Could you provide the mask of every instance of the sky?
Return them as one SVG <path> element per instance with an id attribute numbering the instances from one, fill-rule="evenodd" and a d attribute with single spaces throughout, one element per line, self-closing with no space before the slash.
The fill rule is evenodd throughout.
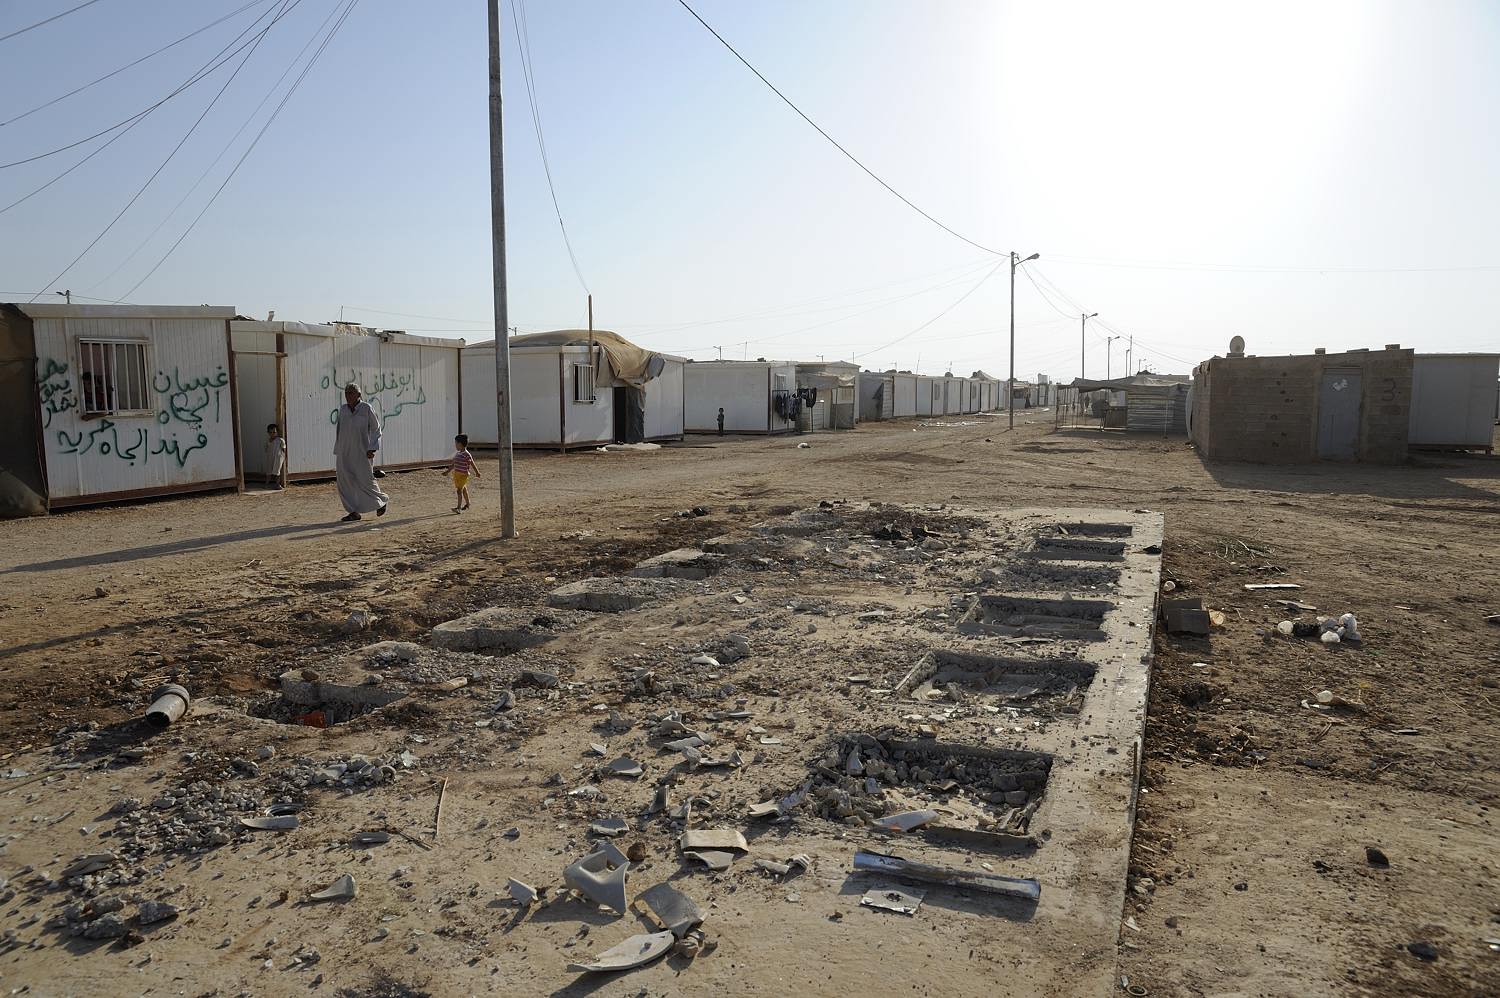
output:
<path id="1" fill-rule="evenodd" d="M 1400 344 L 1428 352 L 1500 351 L 1500 12 L 1495 2 L 1370 0 L 1230 3 L 688 1 L 730 44 L 849 153 L 954 235 L 896 198 L 787 106 L 675 0 L 502 0 L 509 316 L 520 332 L 584 326 L 591 291 L 596 322 L 650 348 L 697 358 L 853 359 L 868 368 L 1004 375 L 1010 366 L 1008 252 L 1041 254 L 1016 274 L 1014 363 L 1017 377 L 1185 372 L 1241 334 L 1255 355 Z M 358 0 L 314 61 L 347 0 L 100 0 L 0 43 L 0 300 L 71 288 L 77 301 L 232 305 L 248 316 L 317 322 L 339 319 L 474 342 L 492 339 L 486 8 L 482 0 Z M 0 37 L 65 11 L 81 0 L 11 0 L 0 6 Z M 549 192 L 523 69 L 524 36 L 554 190 L 578 265 L 575 273 Z M 220 22 L 80 93 L 16 118 L 221 18 Z M 166 99 L 132 126 L 12 167 L 125 121 Z"/>

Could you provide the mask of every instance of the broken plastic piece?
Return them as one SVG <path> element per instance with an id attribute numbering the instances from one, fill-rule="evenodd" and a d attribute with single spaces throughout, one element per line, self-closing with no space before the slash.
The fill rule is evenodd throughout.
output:
<path id="1" fill-rule="evenodd" d="M 250 817 L 240 817 L 240 824 L 247 829 L 256 830 L 275 830 L 280 831 L 296 829 L 299 825 L 299 820 L 296 814 L 283 815 Z"/>
<path id="2" fill-rule="evenodd" d="M 608 848 L 594 852 L 564 869 L 563 877 L 568 886 L 593 901 L 623 915 L 627 913 L 626 876 L 629 861 L 610 844 Z M 621 862 L 611 862 L 617 856 Z"/>
<path id="3" fill-rule="evenodd" d="M 742 833 L 736 829 L 690 829 L 684 831 L 680 838 L 680 847 L 684 850 L 719 850 L 748 851 L 748 845 Z"/>
<path id="4" fill-rule="evenodd" d="M 640 777 L 644 770 L 640 763 L 627 757 L 621 757 L 607 764 L 605 768 L 614 775 L 632 778 Z"/>
<path id="5" fill-rule="evenodd" d="M 530 906 L 535 900 L 537 896 L 537 890 L 533 887 L 511 877 L 508 882 L 507 889 L 510 896 L 515 901 L 524 909 Z"/>
<path id="6" fill-rule="evenodd" d="M 638 901 L 647 906 L 661 925 L 679 939 L 704 922 L 704 913 L 688 896 L 665 881 L 647 890 L 638 897 Z"/>
<path id="7" fill-rule="evenodd" d="M 925 895 L 921 893 L 909 893 L 890 887 L 871 888 L 860 900 L 861 906 L 900 913 L 908 916 L 914 915 Z"/>
<path id="8" fill-rule="evenodd" d="M 924 809 L 896 813 L 877 819 L 872 823 L 876 827 L 888 831 L 907 832 L 928 824 L 939 817 L 938 812 L 930 809 Z"/>
<path id="9" fill-rule="evenodd" d="M 346 900 L 353 899 L 357 894 L 357 887 L 352 875 L 346 874 L 336 879 L 330 886 L 309 896 L 308 900 L 315 901 Z"/>
<path id="10" fill-rule="evenodd" d="M 727 870 L 731 865 L 736 857 L 735 853 L 729 851 L 709 850 L 686 850 L 682 853 L 684 857 L 701 863 L 710 870 L 717 872 Z"/>
<path id="11" fill-rule="evenodd" d="M 762 802 L 750 805 L 747 813 L 749 818 L 758 819 L 775 817 L 780 814 L 780 808 L 776 802 Z"/>
<path id="12" fill-rule="evenodd" d="M 674 945 L 676 938 L 670 930 L 657 933 L 636 935 L 594 957 L 590 963 L 569 963 L 569 970 L 580 972 L 608 972 L 632 969 L 646 965 L 665 955 Z"/>
<path id="13" fill-rule="evenodd" d="M 1035 901 L 1040 899 L 1040 883 L 1034 879 L 1013 878 L 991 874 L 977 874 L 970 871 L 941 867 L 910 861 L 899 857 L 860 850 L 854 856 L 854 868 L 860 871 L 885 873 L 903 879 L 959 888 L 977 890 Z"/>
<path id="14" fill-rule="evenodd" d="M 782 877 L 791 872 L 791 865 L 788 863 L 784 863 L 766 859 L 756 859 L 753 864 L 756 868 L 772 874 L 777 877 Z"/>
<path id="15" fill-rule="evenodd" d="M 610 838 L 624 834 L 628 829 L 628 825 L 623 818 L 617 816 L 600 819 L 589 826 L 589 832 L 593 835 Z"/>

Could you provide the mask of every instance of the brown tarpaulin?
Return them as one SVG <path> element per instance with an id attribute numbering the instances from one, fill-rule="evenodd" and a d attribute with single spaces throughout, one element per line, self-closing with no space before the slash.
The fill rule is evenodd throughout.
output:
<path id="1" fill-rule="evenodd" d="M 39 515 L 47 512 L 45 489 L 39 456 L 40 432 L 35 376 L 35 355 L 32 322 L 24 313 L 10 305 L 0 305 L 0 426 L 6 429 L 0 436 L 0 517 Z"/>
<path id="2" fill-rule="evenodd" d="M 659 375 L 666 364 L 659 354 L 637 346 L 616 333 L 604 330 L 557 330 L 510 337 L 509 343 L 512 348 L 539 346 L 587 346 L 591 338 L 607 357 L 615 379 L 637 389 L 643 388 L 645 382 Z"/>

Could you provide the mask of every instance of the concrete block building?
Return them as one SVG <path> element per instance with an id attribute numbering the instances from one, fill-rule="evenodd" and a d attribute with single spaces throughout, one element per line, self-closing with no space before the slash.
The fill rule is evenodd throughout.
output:
<path id="1" fill-rule="evenodd" d="M 1200 453 L 1209 459 L 1266 463 L 1296 463 L 1324 460 L 1400 463 L 1407 458 L 1414 352 L 1392 344 L 1383 350 L 1355 350 L 1343 353 L 1267 357 L 1241 356 L 1215 357 L 1199 365 L 1194 373 L 1189 433 Z"/>

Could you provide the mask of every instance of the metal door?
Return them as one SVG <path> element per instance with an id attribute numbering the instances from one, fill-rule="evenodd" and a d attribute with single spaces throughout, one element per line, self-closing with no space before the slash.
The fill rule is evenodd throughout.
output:
<path id="1" fill-rule="evenodd" d="M 1323 459 L 1338 460 L 1356 460 L 1359 436 L 1361 403 L 1361 375 L 1358 370 L 1342 369 L 1329 369 L 1324 371 L 1320 382 L 1318 414 L 1318 456 Z"/>

